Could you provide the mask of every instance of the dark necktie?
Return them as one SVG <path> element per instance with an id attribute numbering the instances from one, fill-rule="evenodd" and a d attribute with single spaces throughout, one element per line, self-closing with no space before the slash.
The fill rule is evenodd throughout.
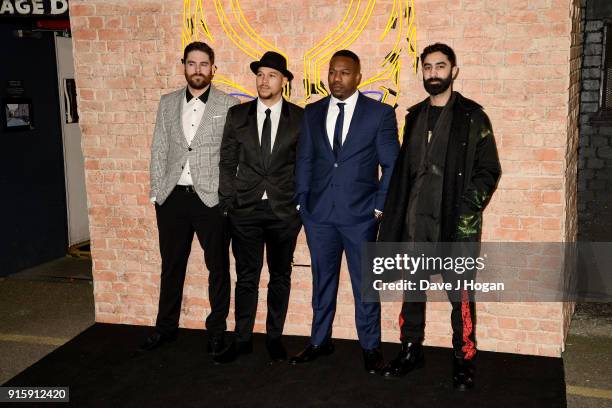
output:
<path id="1" fill-rule="evenodd" d="M 344 107 L 345 103 L 337 103 L 339 110 L 334 130 L 333 149 L 334 156 L 337 158 L 341 149 L 342 145 L 342 139 L 344 116 Z"/>
<path id="2" fill-rule="evenodd" d="M 267 168 L 271 154 L 271 117 L 270 119 L 271 110 L 267 108 L 265 112 L 266 116 L 263 123 L 261 139 L 261 151 L 264 168 Z"/>

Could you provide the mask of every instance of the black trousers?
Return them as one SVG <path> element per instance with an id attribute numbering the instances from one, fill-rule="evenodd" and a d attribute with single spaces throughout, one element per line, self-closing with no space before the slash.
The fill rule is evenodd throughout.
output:
<path id="1" fill-rule="evenodd" d="M 456 357 L 467 359 L 473 358 L 476 353 L 475 327 L 476 323 L 475 308 L 475 302 L 473 302 L 473 292 L 466 290 L 452 291 L 446 291 L 452 307 L 451 316 L 451 325 L 453 334 L 452 339 L 452 343 L 454 351 Z M 403 303 L 400 315 L 399 322 L 401 333 L 401 342 L 423 342 L 425 332 L 426 306 L 426 295 L 424 291 L 415 291 L 410 293 L 411 301 Z M 443 273 L 444 282 L 451 282 L 454 289 L 457 281 L 457 279 L 451 279 Z"/>
<path id="2" fill-rule="evenodd" d="M 206 320 L 206 328 L 214 335 L 225 331 L 230 302 L 229 245 L 229 230 L 226 217 L 221 214 L 218 206 L 208 207 L 201 201 L 195 192 L 180 191 L 177 187 L 162 205 L 156 205 L 156 211 L 162 267 L 159 306 L 156 324 L 157 330 L 165 334 L 172 333 L 178 328 L 185 276 L 193 238 L 195 232 L 204 251 L 205 264 L 209 272 L 209 296 L 211 311 Z"/>
<path id="3" fill-rule="evenodd" d="M 250 340 L 253 331 L 258 301 L 258 290 L 261 271 L 263 264 L 264 244 L 266 249 L 266 257 L 270 276 L 267 295 L 267 311 L 266 330 L 268 339 L 278 339 L 282 334 L 288 307 L 293 256 L 301 224 L 299 217 L 288 220 L 280 219 L 273 213 L 268 200 L 261 200 L 250 214 L 242 216 L 230 215 L 231 225 L 232 248 L 236 263 L 237 280 L 235 290 L 235 300 L 236 340 L 241 342 Z"/>

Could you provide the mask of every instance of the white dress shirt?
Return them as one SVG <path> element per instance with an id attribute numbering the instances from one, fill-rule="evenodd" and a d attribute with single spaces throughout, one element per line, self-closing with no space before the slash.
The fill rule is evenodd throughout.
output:
<path id="1" fill-rule="evenodd" d="M 282 108 L 283 98 L 282 98 L 276 103 L 270 107 L 266 106 L 259 98 L 257 101 L 257 124 L 259 141 L 261 147 L 261 141 L 264 122 L 266 115 L 266 110 L 269 109 L 271 110 L 270 116 L 271 124 L 271 149 L 273 149 L 275 142 Z M 267 194 L 265 190 L 262 197 L 262 200 L 267 199 Z"/>
<path id="2" fill-rule="evenodd" d="M 204 113 L 206 105 L 201 101 L 199 97 L 194 97 L 188 102 L 184 97 L 182 107 L 182 122 L 183 132 L 188 145 L 190 145 L 197 131 Z M 177 185 L 193 185 L 189 164 L 189 160 L 187 159 Z"/>
<path id="3" fill-rule="evenodd" d="M 355 109 L 359 94 L 356 90 L 351 96 L 343 101 L 336 98 L 332 95 L 330 98 L 329 108 L 327 113 L 326 126 L 327 133 L 330 144 L 333 149 L 334 130 L 335 132 L 336 120 L 339 113 L 339 109 L 336 103 L 345 103 L 344 108 L 344 116 L 342 136 L 342 143 L 344 143 L 349 129 L 352 117 Z"/>

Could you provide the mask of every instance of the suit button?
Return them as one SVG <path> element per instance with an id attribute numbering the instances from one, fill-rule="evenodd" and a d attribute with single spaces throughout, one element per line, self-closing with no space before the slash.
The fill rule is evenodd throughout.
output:
<path id="1" fill-rule="evenodd" d="M 338 164 L 336 163 L 334 163 L 334 167 L 337 168 L 338 166 Z"/>
<path id="2" fill-rule="evenodd" d="M 181 169 L 184 169 L 184 166 L 181 166 Z"/>
<path id="3" fill-rule="evenodd" d="M 192 151 L 192 148 L 190 147 L 189 146 L 188 151 Z"/>
<path id="4" fill-rule="evenodd" d="M 458 176 L 462 176 L 462 173 L 460 172 L 459 171 Z"/>

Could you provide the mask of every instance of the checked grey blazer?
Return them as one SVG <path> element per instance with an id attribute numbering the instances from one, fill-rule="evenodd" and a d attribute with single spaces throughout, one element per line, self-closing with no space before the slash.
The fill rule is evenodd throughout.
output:
<path id="1" fill-rule="evenodd" d="M 185 88 L 163 95 L 160 100 L 153 137 L 150 167 L 150 177 L 151 187 L 150 198 L 154 197 L 159 205 L 163 204 L 176 185 L 182 172 L 183 167 L 188 158 L 195 191 L 206 206 L 212 207 L 218 204 L 219 169 L 219 151 L 222 138 L 227 111 L 231 106 L 241 103 L 238 99 L 228 95 L 217 89 L 211 84 L 211 88 L 202 119 L 191 144 L 188 145 L 182 129 L 182 103 L 185 96 Z"/>

